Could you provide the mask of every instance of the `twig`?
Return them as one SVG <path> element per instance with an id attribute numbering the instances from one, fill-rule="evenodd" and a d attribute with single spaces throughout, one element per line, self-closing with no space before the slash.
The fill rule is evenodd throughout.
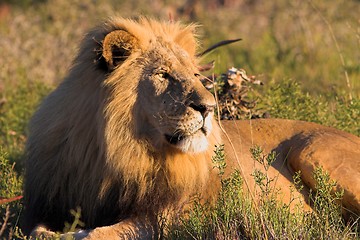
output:
<path id="1" fill-rule="evenodd" d="M 22 199 L 23 196 L 15 196 L 17 197 L 7 198 L 1 198 L 0 196 L 0 205 L 3 204 L 11 202 Z"/>
<path id="2" fill-rule="evenodd" d="M 204 51 L 196 56 L 197 57 L 201 57 L 206 54 L 219 47 L 233 43 L 242 40 L 241 38 L 237 38 L 239 39 L 225 40 L 221 41 L 215 44 L 208 48 Z"/>
<path id="3" fill-rule="evenodd" d="M 3 217 L 4 221 L 0 230 L 0 236 L 2 236 L 6 228 L 8 220 L 9 220 L 10 214 L 9 206 L 7 206 L 6 209 L 5 217 L 4 218 Z"/>

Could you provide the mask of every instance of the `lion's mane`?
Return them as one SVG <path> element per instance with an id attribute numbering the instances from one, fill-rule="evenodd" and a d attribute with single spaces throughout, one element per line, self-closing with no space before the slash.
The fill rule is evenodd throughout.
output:
<path id="1" fill-rule="evenodd" d="M 87 228 L 109 225 L 136 214 L 155 214 L 168 208 L 176 208 L 189 198 L 190 194 L 202 191 L 212 169 L 210 165 L 214 149 L 210 147 L 208 151 L 200 153 L 184 153 L 171 148 L 155 149 L 146 141 L 140 138 L 137 133 L 140 121 L 138 112 L 140 103 L 138 97 L 142 94 L 137 87 L 144 67 L 151 65 L 152 59 L 141 59 L 141 50 L 132 54 L 116 70 L 109 73 L 104 71 L 104 58 L 99 52 L 103 51 L 103 39 L 109 33 L 116 30 L 124 30 L 135 36 L 142 51 L 146 51 L 147 44 L 160 38 L 173 41 L 187 51 L 192 61 L 196 64 L 196 40 L 194 36 L 195 25 L 185 26 L 178 23 L 162 23 L 144 18 L 136 20 L 113 18 L 86 35 L 68 76 L 44 101 L 30 123 L 30 133 L 27 144 L 26 179 L 25 183 L 26 227 L 28 233 L 36 224 L 44 223 L 52 230 L 62 230 L 66 221 L 73 221 L 68 211 L 81 207 L 81 219 Z M 220 139 L 218 129 L 214 123 L 214 129 L 209 137 L 210 146 L 214 146 Z"/>

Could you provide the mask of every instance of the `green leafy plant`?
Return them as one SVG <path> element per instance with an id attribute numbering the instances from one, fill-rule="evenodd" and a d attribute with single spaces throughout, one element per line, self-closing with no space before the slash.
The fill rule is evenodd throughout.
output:
<path id="1" fill-rule="evenodd" d="M 319 168 L 314 171 L 314 178 L 316 182 L 316 190 L 310 194 L 314 210 L 310 212 L 305 211 L 300 207 L 291 208 L 289 204 L 280 203 L 276 199 L 278 194 L 269 184 L 275 180 L 267 177 L 268 168 L 277 156 L 273 153 L 264 153 L 260 147 L 255 146 L 250 150 L 254 159 L 262 164 L 264 168 L 255 170 L 253 175 L 260 190 L 257 205 L 243 189 L 243 180 L 240 173 L 236 171 L 226 177 L 220 170 L 221 188 L 216 204 L 212 205 L 195 200 L 194 206 L 186 217 L 182 217 L 176 224 L 169 227 L 165 238 L 172 239 L 292 239 L 357 239 L 360 235 L 360 226 L 359 219 L 346 223 L 341 214 L 341 208 L 337 203 L 341 198 L 342 192 L 334 191 L 335 183 L 330 180 L 328 173 Z M 300 190 L 303 188 L 300 177 L 300 171 L 293 176 L 296 188 Z M 215 159 L 215 166 L 219 166 L 218 160 L 223 158 L 223 153 L 217 147 Z"/>

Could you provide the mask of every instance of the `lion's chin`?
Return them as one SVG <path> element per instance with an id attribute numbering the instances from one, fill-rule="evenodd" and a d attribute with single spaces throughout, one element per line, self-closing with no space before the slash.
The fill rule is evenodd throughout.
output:
<path id="1" fill-rule="evenodd" d="M 205 133 L 201 130 L 200 130 L 195 133 L 195 134 L 188 136 L 171 136 L 165 135 L 165 137 L 168 143 L 173 147 L 185 153 L 198 153 L 206 151 L 209 145 L 207 137 Z"/>

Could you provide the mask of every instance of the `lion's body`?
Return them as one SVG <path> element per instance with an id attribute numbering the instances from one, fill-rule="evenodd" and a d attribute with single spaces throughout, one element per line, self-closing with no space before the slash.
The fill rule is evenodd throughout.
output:
<path id="1" fill-rule="evenodd" d="M 278 119 L 258 119 L 260 120 L 240 121 L 222 121 L 222 124 L 229 136 L 223 136 L 228 163 L 230 169 L 239 168 L 243 169 L 243 176 L 247 179 L 251 189 L 255 188 L 252 175 L 255 168 L 259 169 L 263 169 L 258 162 L 254 161 L 250 153 L 249 149 L 255 145 L 259 146 L 263 149 L 265 153 L 276 152 L 277 158 L 268 171 L 269 177 L 276 179 L 275 186 L 272 187 L 281 189 L 281 193 L 279 197 L 285 202 L 289 202 L 292 195 L 297 193 L 291 193 L 289 186 L 293 185 L 293 176 L 295 172 L 301 171 L 302 178 L 305 184 L 306 189 L 298 195 L 306 202 L 309 188 L 315 189 L 315 181 L 313 178 L 313 173 L 316 167 L 321 167 L 330 174 L 331 179 L 336 180 L 338 189 L 345 189 L 343 203 L 347 210 L 354 213 L 360 213 L 360 138 L 345 132 L 332 128 L 309 122 Z"/>
<path id="2" fill-rule="evenodd" d="M 127 222 L 131 227 L 139 218 L 152 222 L 160 214 L 178 210 L 194 194 L 200 193 L 207 198 L 216 197 L 216 172 L 213 168 L 211 159 L 216 145 L 222 143 L 220 129 L 212 117 L 215 101 L 211 94 L 202 86 L 197 72 L 196 43 L 194 36 L 194 26 L 183 26 L 177 23 L 163 23 L 142 18 L 137 21 L 115 18 L 100 26 L 86 36 L 69 74 L 56 90 L 46 98 L 31 121 L 27 150 L 25 185 L 26 229 L 28 233 L 37 225 L 42 224 L 53 231 L 62 231 L 66 221 L 72 221 L 70 210 L 80 207 L 85 228 L 97 228 L 102 235 L 106 230 L 100 226 L 118 225 Z M 233 151 L 226 135 L 222 137 L 226 146 L 230 166 L 237 167 L 242 164 L 246 178 L 254 164 L 248 153 L 249 147 L 254 143 L 276 150 L 285 156 L 291 147 L 297 148 L 299 155 L 289 162 L 296 169 L 301 169 L 302 161 L 306 161 L 299 146 L 307 148 L 309 139 L 318 132 L 331 133 L 335 140 L 344 136 L 356 146 L 360 146 L 359 138 L 314 124 L 292 121 L 265 120 L 254 122 L 255 128 L 249 128 L 249 122 L 236 122 L 224 123 L 237 152 Z M 274 174 L 278 170 L 290 184 L 290 171 L 281 163 L 275 163 Z M 354 150 L 355 157 L 352 162 L 358 167 L 352 173 L 359 174 L 359 150 Z M 360 191 L 351 189 L 351 194 L 358 194 L 353 202 L 358 208 Z"/>

